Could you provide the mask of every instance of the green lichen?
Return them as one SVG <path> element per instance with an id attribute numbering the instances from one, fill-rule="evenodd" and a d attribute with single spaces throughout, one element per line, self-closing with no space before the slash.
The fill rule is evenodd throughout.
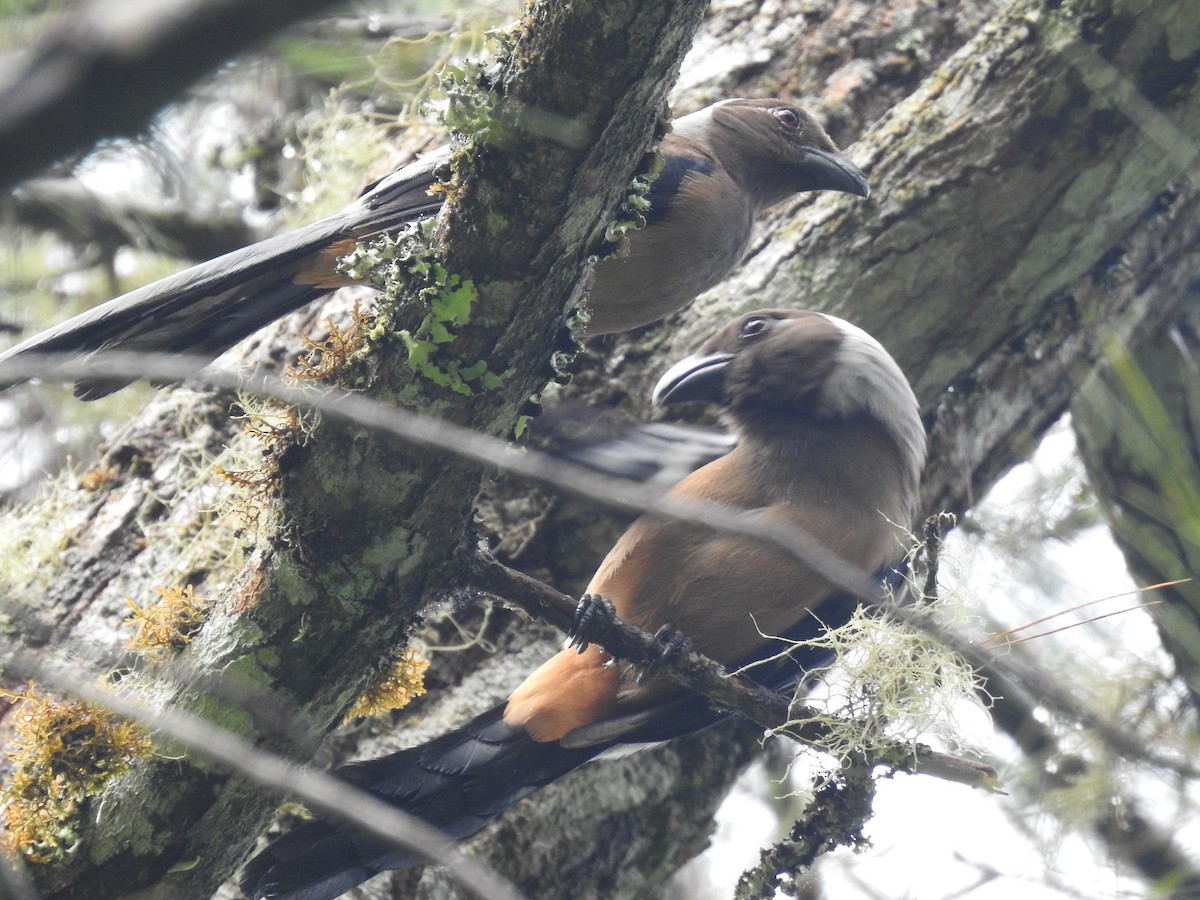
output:
<path id="1" fill-rule="evenodd" d="M 802 716 L 779 730 L 785 733 L 796 724 L 820 723 L 826 730 L 821 749 L 845 763 L 863 755 L 898 765 L 910 764 L 920 739 L 932 733 L 955 752 L 967 746 L 960 736 L 957 712 L 961 699 L 986 696 L 979 675 L 956 651 L 914 624 L 905 623 L 875 608 L 859 607 L 847 622 L 797 646 L 822 649 L 836 660 L 825 677 L 828 692 L 823 702 L 813 702 Z M 961 594 L 937 588 L 937 603 L 921 602 L 908 607 L 953 634 L 978 629 Z M 908 594 L 914 597 L 927 596 L 923 562 L 910 569 Z"/>
<path id="2" fill-rule="evenodd" d="M 456 329 L 469 323 L 478 294 L 473 281 L 448 272 L 439 262 L 426 266 L 422 274 L 432 283 L 419 293 L 427 304 L 427 312 L 420 325 L 412 332 L 405 330 L 398 333 L 408 352 L 408 365 L 438 385 L 467 396 L 474 395 L 476 388 L 487 391 L 498 387 L 516 371 L 511 368 L 502 373 L 493 373 L 484 359 L 470 362 L 445 357 L 444 348 L 456 339 Z"/>
<path id="3" fill-rule="evenodd" d="M 471 322 L 479 295 L 474 282 L 447 270 L 438 252 L 432 247 L 433 223 L 427 220 L 408 226 L 394 238 L 385 236 L 365 245 L 360 245 L 340 261 L 338 269 L 380 290 L 389 298 L 395 298 L 398 285 L 404 284 L 415 291 L 427 310 L 419 325 L 412 329 L 392 329 L 390 317 L 381 314 L 365 337 L 370 341 L 384 340 L 394 332 L 407 350 L 409 367 L 440 386 L 467 396 L 499 387 L 516 371 L 511 368 L 499 373 L 491 371 L 486 360 L 469 361 L 454 358 L 449 351 L 461 328 Z"/>
<path id="4" fill-rule="evenodd" d="M 494 115 L 499 98 L 491 75 L 483 61 L 466 61 L 460 65 L 446 64 L 440 72 L 441 88 L 448 102 L 443 121 L 451 131 L 460 134 L 476 136 L 481 139 L 498 142 L 503 140 L 504 122 Z"/>

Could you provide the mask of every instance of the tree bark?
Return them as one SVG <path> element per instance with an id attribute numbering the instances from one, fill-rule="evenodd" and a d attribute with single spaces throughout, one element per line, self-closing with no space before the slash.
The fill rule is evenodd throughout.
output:
<path id="1" fill-rule="evenodd" d="M 526 398 L 544 382 L 546 357 L 565 301 L 580 291 L 588 256 L 604 244 L 604 229 L 651 137 L 655 118 L 699 21 L 701 3 L 670 2 L 531 6 L 491 82 L 491 95 L 466 79 L 461 91 L 481 93 L 479 112 L 488 134 L 468 145 L 448 207 L 443 260 L 447 271 L 473 283 L 482 301 L 448 350 L 465 366 L 484 358 L 499 382 L 468 397 L 438 387 L 409 370 L 400 341 L 385 341 L 374 356 L 369 390 L 495 435 L 510 435 Z M 426 595 L 444 585 L 465 533 L 479 476 L 444 454 L 414 451 L 379 436 L 319 425 L 302 441 L 293 431 L 270 443 L 281 462 L 277 479 L 267 469 L 255 510 L 254 544 L 235 575 L 211 561 L 171 569 L 184 581 L 212 568 L 205 588 L 218 607 L 185 656 L 197 670 L 255 684 L 325 731 L 336 723 L 372 668 L 401 638 Z M 160 759 L 146 763 L 105 798 L 74 863 L 53 872 L 38 871 L 47 896 L 118 896 L 149 884 L 177 896 L 205 896 L 237 864 L 274 801 L 224 772 Z M 150 558 L 180 550 L 144 542 L 145 531 L 201 501 L 189 491 L 184 432 L 196 421 L 205 441 L 216 402 L 196 410 L 196 398 L 183 391 L 159 401 L 106 455 L 102 488 L 85 502 L 92 515 L 79 532 L 77 550 L 46 587 L 46 595 L 62 604 L 39 611 L 56 643 L 65 644 L 66 632 L 96 617 L 111 617 L 116 591 L 147 597 L 148 587 L 130 591 L 135 571 L 155 583 Z M 156 688 L 165 702 L 204 706 L 251 728 L 242 715 L 181 685 Z M 534 115 L 573 127 L 583 140 L 566 144 L 525 126 Z M 425 311 L 410 298 L 392 321 L 416 333 Z M 153 833 L 127 831 L 133 820 L 153 824 Z M 167 873 L 179 860 L 201 860 L 199 865 Z"/>
<path id="2" fill-rule="evenodd" d="M 736 312 L 763 306 L 811 306 L 842 315 L 874 333 L 896 356 L 918 390 L 934 439 L 925 492 L 928 508 L 967 509 L 1065 409 L 1109 333 L 1153 332 L 1171 290 L 1194 296 L 1198 270 L 1195 190 L 1181 182 L 1168 209 L 1155 200 L 1181 172 L 1181 159 L 1127 115 L 1137 101 L 1112 85 L 1130 85 L 1193 148 L 1200 136 L 1196 33 L 1183 2 L 1099 0 L 1073 5 L 1028 1 L 942 10 L 931 4 L 810 4 L 808 18 L 780 5 L 728 4 L 713 14 L 685 75 L 681 106 L 690 108 L 721 94 L 819 90 L 839 140 L 888 109 L 851 153 L 870 174 L 874 199 L 867 204 L 827 194 L 778 209 L 741 272 L 685 312 L 634 336 L 593 342 L 565 395 L 645 416 L 648 387 L 662 370 Z M 165 581 L 200 582 L 219 607 L 186 656 L 190 664 L 266 687 L 320 731 L 331 727 L 375 661 L 404 634 L 423 602 L 456 578 L 451 564 L 469 518 L 477 476 L 447 455 L 407 450 L 369 435 L 325 426 L 282 454 L 282 480 L 243 533 L 202 529 L 217 486 L 194 468 L 202 450 L 214 451 L 230 432 L 224 399 L 183 390 L 161 398 L 107 450 L 102 466 L 112 477 L 99 491 L 60 494 L 54 523 L 75 540 L 52 575 L 40 577 L 39 638 L 64 645 L 118 617 L 126 594 L 144 598 Z M 648 117 L 690 35 L 689 12 L 646 5 L 576 8 L 569 24 L 541 6 L 527 40 L 545 34 L 505 101 L 573 115 L 591 127 L 600 159 L 564 147 L 490 147 L 487 168 L 449 226 L 451 270 L 474 274 L 487 306 L 453 348 L 460 359 L 516 371 L 499 390 L 467 399 L 396 374 L 395 347 L 380 346 L 376 389 L 493 434 L 508 434 L 523 398 L 541 387 L 558 311 L 573 292 L 647 133 Z M 651 896 L 707 839 L 712 811 L 753 748 L 752 734 L 733 726 L 664 748 L 637 762 L 589 766 L 507 814 L 475 840 L 472 848 L 536 896 Z M 241 854 L 269 802 L 233 777 L 172 761 L 146 764 L 112 791 L 77 863 L 52 877 L 54 897 L 154 883 L 176 859 L 199 859 L 200 866 L 156 882 L 179 896 L 202 896 Z M 491 633 L 503 652 L 438 655 L 434 694 L 412 709 L 425 723 L 359 748 L 365 755 L 416 742 L 502 698 L 552 640 L 532 627 L 529 634 Z M 604 531 L 572 505 L 557 519 L 540 505 L 529 518 L 539 546 L 532 562 L 576 579 L 604 549 L 578 538 Z M 440 873 L 381 878 L 376 896 L 419 876 L 418 897 L 457 897 Z M 487 209 L 511 211 L 520 228 L 490 234 Z M 1129 280 L 1106 278 L 1114 247 L 1124 248 Z M 253 731 L 242 715 L 210 699 L 218 715 Z M 134 841 L 129 827 L 153 821 L 154 836 Z M 397 320 L 412 327 L 421 314 L 401 306 Z"/>

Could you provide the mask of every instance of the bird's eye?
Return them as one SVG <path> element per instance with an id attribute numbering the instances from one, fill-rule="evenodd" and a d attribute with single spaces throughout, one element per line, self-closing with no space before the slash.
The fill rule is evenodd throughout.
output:
<path id="1" fill-rule="evenodd" d="M 780 107 L 772 110 L 775 117 L 784 127 L 790 130 L 799 130 L 801 123 L 800 115 L 795 109 L 788 107 Z"/>
<path id="2" fill-rule="evenodd" d="M 741 326 L 740 336 L 745 339 L 752 338 L 767 330 L 769 326 L 769 322 L 766 318 L 760 317 L 750 317 Z"/>

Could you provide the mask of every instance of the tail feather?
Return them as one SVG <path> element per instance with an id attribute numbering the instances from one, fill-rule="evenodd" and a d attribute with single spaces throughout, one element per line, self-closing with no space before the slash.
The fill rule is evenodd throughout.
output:
<path id="1" fill-rule="evenodd" d="M 715 708 L 701 695 L 684 693 L 645 714 L 602 724 L 578 744 L 533 741 L 522 727 L 508 724 L 502 718 L 504 706 L 495 707 L 466 725 L 422 745 L 379 758 L 350 764 L 339 770 L 340 777 L 415 816 L 457 841 L 474 834 L 512 805 L 596 757 L 664 742 L 708 727 L 731 715 Z M 330 821 L 319 820 L 304 824 L 273 842 L 246 865 L 241 881 L 242 890 L 253 900 L 329 900 L 380 872 L 414 865 L 422 861 L 415 853 L 391 847 Z M 748 673 L 752 679 L 775 689 L 794 683 L 803 669 L 785 658 Z M 804 669 L 826 661 L 828 653 L 810 654 L 800 662 Z"/>
<path id="2" fill-rule="evenodd" d="M 293 900 L 328 900 L 369 879 L 382 870 L 355 861 L 369 857 L 357 833 L 344 831 L 332 823 L 317 821 L 302 826 L 274 841 L 268 849 L 254 858 L 246 865 L 242 878 L 242 888 L 248 898 L 289 898 Z"/>
<path id="3" fill-rule="evenodd" d="M 349 782 L 392 803 L 456 840 L 471 836 L 514 803 L 594 758 L 605 748 L 567 749 L 554 744 L 534 742 L 522 728 L 504 723 L 500 705 L 457 730 L 418 747 L 343 767 L 338 774 Z M 241 881 L 242 890 L 252 899 L 328 900 L 382 871 L 414 865 L 423 860 L 414 853 L 392 847 L 331 822 L 320 820 L 302 825 L 272 843 L 246 865 Z"/>
<path id="4" fill-rule="evenodd" d="M 420 159 L 382 179 L 359 199 L 335 215 L 296 230 L 220 256 L 106 302 L 33 337 L 1 354 L 0 364 L 25 354 L 89 354 L 105 350 L 183 353 L 210 360 L 255 331 L 331 291 L 355 282 L 335 272 L 336 257 L 353 248 L 355 241 L 368 240 L 435 211 L 441 206 L 441 196 L 429 193 L 437 166 L 448 156 L 448 148 Z M 80 380 L 75 393 L 84 400 L 102 396 L 128 384 L 131 379 Z M 0 374 L 0 388 L 20 379 L 6 381 Z"/>
<path id="5" fill-rule="evenodd" d="M 563 742 L 536 742 L 523 728 L 503 721 L 503 705 L 492 709 L 460 728 L 417 747 L 343 767 L 338 774 L 347 781 L 399 807 L 456 840 L 471 836 L 515 803 L 592 759 L 664 742 L 711 726 L 731 716 L 698 694 L 681 693 L 648 710 L 578 729 Z M 330 900 L 379 872 L 411 866 L 422 861 L 415 853 L 390 847 L 333 822 L 319 820 L 302 825 L 272 843 L 246 864 L 241 881 L 242 890 L 253 900 Z M 786 691 L 832 660 L 834 654 L 827 648 L 802 646 L 745 671 L 745 677 L 770 690 Z M 859 602 L 852 595 L 838 594 L 823 602 L 816 616 L 807 616 L 782 637 L 777 650 L 787 649 L 785 642 L 807 641 L 847 621 Z M 903 585 L 903 567 L 881 573 L 894 585 Z"/>
<path id="6" fill-rule="evenodd" d="M 0 364 L 25 354 L 87 354 L 107 350 L 189 353 L 210 360 L 256 330 L 328 292 L 329 289 L 291 281 L 309 259 L 342 230 L 336 220 L 326 220 L 295 232 L 268 240 L 209 261 L 109 301 L 57 325 L 0 354 Z M 105 395 L 129 383 L 131 379 L 80 380 L 75 391 L 84 400 Z"/>

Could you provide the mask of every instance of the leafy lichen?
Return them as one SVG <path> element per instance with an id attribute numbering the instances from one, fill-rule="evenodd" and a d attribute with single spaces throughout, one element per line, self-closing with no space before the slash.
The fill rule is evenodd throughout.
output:
<path id="1" fill-rule="evenodd" d="M 432 220 L 410 224 L 395 237 L 385 236 L 365 245 L 360 245 L 340 262 L 341 270 L 394 297 L 398 285 L 405 284 L 414 289 L 425 308 L 425 314 L 417 328 L 394 330 L 407 351 L 409 367 L 434 383 L 466 396 L 497 388 L 514 373 L 511 368 L 498 373 L 491 370 L 486 360 L 460 360 L 449 352 L 461 328 L 471 322 L 479 296 L 474 282 L 447 270 L 438 251 L 432 247 Z M 382 313 L 366 336 L 372 340 L 386 339 L 391 331 L 389 317 Z"/>

